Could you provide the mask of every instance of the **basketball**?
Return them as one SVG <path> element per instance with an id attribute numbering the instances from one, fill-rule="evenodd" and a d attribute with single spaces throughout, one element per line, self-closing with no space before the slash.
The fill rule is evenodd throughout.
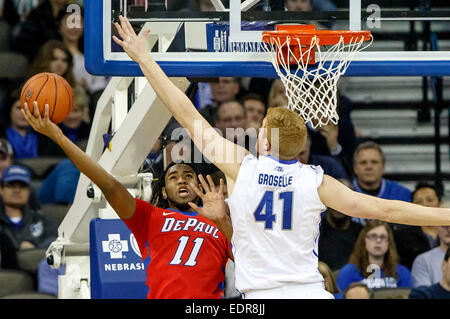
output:
<path id="1" fill-rule="evenodd" d="M 20 100 L 22 107 L 27 103 L 31 113 L 34 115 L 34 108 L 33 103 L 37 100 L 40 113 L 43 118 L 44 114 L 44 108 L 47 103 L 49 106 L 49 119 L 56 124 L 60 123 L 68 116 L 72 109 L 73 99 L 73 94 L 72 89 L 68 82 L 62 77 L 54 73 L 43 72 L 35 75 L 26 82 L 21 91 Z"/>

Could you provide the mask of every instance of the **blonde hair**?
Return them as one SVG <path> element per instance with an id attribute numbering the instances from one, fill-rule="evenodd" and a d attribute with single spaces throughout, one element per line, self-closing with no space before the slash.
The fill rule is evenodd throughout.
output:
<path id="1" fill-rule="evenodd" d="M 283 160 L 291 160 L 301 152 L 305 144 L 307 136 L 307 129 L 303 119 L 302 119 L 300 115 L 293 111 L 284 107 L 274 107 L 268 109 L 265 126 L 267 130 L 267 138 L 274 150 L 274 143 L 278 143 L 279 158 Z M 272 129 L 278 129 L 278 134 L 279 140 L 277 141 L 272 140 Z"/>

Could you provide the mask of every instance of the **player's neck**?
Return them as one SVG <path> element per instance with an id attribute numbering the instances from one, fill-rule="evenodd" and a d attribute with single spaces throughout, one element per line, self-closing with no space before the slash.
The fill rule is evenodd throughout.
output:
<path id="1" fill-rule="evenodd" d="M 190 206 L 186 204 L 187 205 L 179 205 L 177 206 L 171 203 L 169 205 L 169 209 L 171 209 L 182 212 L 194 212 L 194 209 L 190 207 Z"/>
<path id="2" fill-rule="evenodd" d="M 258 154 L 261 155 L 270 156 L 279 160 L 286 161 L 291 161 L 295 159 L 295 156 L 294 158 L 282 156 L 279 153 L 275 154 L 272 153 L 271 150 L 268 151 L 262 154 Z"/>

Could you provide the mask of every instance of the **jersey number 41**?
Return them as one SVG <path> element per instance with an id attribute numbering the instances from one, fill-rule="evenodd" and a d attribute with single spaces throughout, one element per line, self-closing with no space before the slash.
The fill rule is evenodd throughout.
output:
<path id="1" fill-rule="evenodd" d="M 273 211 L 274 195 L 274 191 L 266 191 L 257 208 L 254 213 L 255 220 L 259 222 L 265 222 L 265 229 L 273 229 L 273 223 L 276 219 L 276 215 Z M 290 230 L 292 226 L 292 206 L 293 192 L 291 191 L 289 192 L 283 192 L 279 193 L 278 200 L 283 200 L 282 225 L 282 230 Z"/>

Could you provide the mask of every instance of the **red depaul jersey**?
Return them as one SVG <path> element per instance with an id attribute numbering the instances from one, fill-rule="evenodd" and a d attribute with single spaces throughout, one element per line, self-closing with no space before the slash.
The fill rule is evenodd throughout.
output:
<path id="1" fill-rule="evenodd" d="M 132 218 L 123 220 L 136 238 L 146 270 L 147 299 L 216 299 L 225 297 L 223 291 L 225 275 L 225 269 L 230 253 L 230 245 L 225 236 L 213 222 L 203 217 L 196 212 L 182 212 L 171 209 L 164 209 L 156 207 L 144 201 L 136 199 L 136 210 Z"/>

